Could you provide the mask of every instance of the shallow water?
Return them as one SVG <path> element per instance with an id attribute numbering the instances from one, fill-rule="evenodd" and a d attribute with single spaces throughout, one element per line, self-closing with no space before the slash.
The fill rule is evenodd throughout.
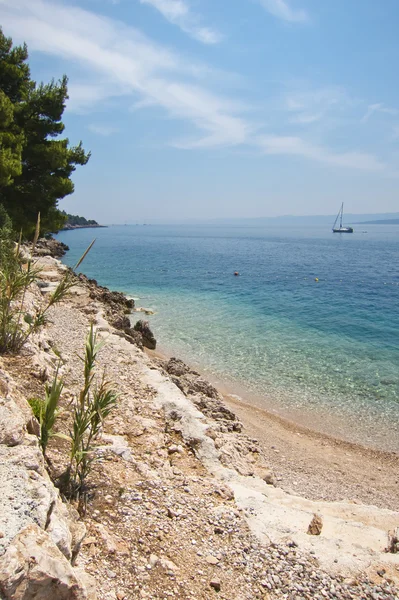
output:
<path id="1" fill-rule="evenodd" d="M 121 290 L 139 299 L 136 304 L 156 310 L 156 315 L 147 317 L 161 348 L 197 365 L 212 378 L 226 384 L 231 390 L 238 389 L 254 402 L 323 431 L 372 446 L 399 451 L 399 226 L 367 226 L 367 233 L 356 232 L 352 234 L 334 234 L 322 228 L 291 228 L 192 226 L 116 226 L 103 229 L 62 232 L 57 236 L 71 247 L 64 261 L 73 265 L 93 237 L 97 237 L 96 244 L 82 266 L 84 272 L 110 288 Z"/>

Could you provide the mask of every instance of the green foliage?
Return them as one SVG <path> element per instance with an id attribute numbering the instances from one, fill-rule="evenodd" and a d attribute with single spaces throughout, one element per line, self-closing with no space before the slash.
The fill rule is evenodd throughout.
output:
<path id="1" fill-rule="evenodd" d="M 0 187 L 4 187 L 10 185 L 13 181 L 15 177 L 21 175 L 22 171 L 22 150 L 25 139 L 23 133 L 15 126 L 14 119 L 14 111 L 13 104 L 3 91 L 0 88 Z"/>
<path id="2" fill-rule="evenodd" d="M 57 368 L 56 373 L 51 385 L 46 384 L 45 391 L 45 398 L 43 399 L 36 398 L 29 400 L 29 403 L 35 416 L 39 422 L 41 427 L 40 438 L 40 444 L 45 455 L 48 443 L 49 438 L 55 435 L 54 430 L 55 421 L 59 413 L 58 407 L 60 398 L 64 385 L 62 380 L 58 376 L 60 364 L 59 361 Z"/>
<path id="3" fill-rule="evenodd" d="M 65 224 L 75 226 L 83 226 L 98 225 L 97 221 L 90 219 L 92 220 L 87 220 L 86 218 L 81 216 L 68 214 L 64 211 L 62 211 L 62 215 L 66 218 Z"/>
<path id="4" fill-rule="evenodd" d="M 32 256 L 39 232 L 40 226 L 40 215 L 37 220 L 35 235 L 33 242 L 32 252 L 24 262 L 18 246 L 15 250 L 12 231 L 9 226 L 9 218 L 0 209 L 0 259 L 1 263 L 0 276 L 0 354 L 10 353 L 15 354 L 20 351 L 30 336 L 37 331 L 45 324 L 48 310 L 55 304 L 63 300 L 74 285 L 74 271 L 82 262 L 94 243 L 94 239 L 74 268 L 66 272 L 45 304 L 31 312 L 26 311 L 25 298 L 29 286 L 39 278 L 40 270 Z M 2 213 L 5 225 L 1 227 Z"/>
<path id="5" fill-rule="evenodd" d="M 64 130 L 62 118 L 68 96 L 66 75 L 58 82 L 52 81 L 47 84 L 36 84 L 31 78 L 27 62 L 28 56 L 26 45 L 13 47 L 11 38 L 6 38 L 0 28 L 0 115 L 4 114 L 5 121 L 0 120 L 0 189 L 1 201 L 12 219 L 15 228 L 27 236 L 32 234 L 38 211 L 42 216 L 42 228 L 46 230 L 57 230 L 64 222 L 64 218 L 57 207 L 59 200 L 73 192 L 74 186 L 70 177 L 78 165 L 85 165 L 91 156 L 83 150 L 81 142 L 76 146 L 70 146 L 67 138 L 57 139 Z"/>
<path id="6" fill-rule="evenodd" d="M 0 270 L 2 271 L 10 269 L 16 269 L 18 264 L 15 249 L 15 233 L 13 232 L 11 220 L 2 205 L 0 205 Z"/>
<path id="7" fill-rule="evenodd" d="M 91 469 L 94 458 L 94 444 L 100 433 L 104 421 L 116 404 L 117 395 L 103 376 L 100 384 L 92 390 L 95 374 L 96 359 L 103 344 L 97 342 L 97 334 L 91 325 L 86 341 L 85 354 L 82 360 L 84 364 L 84 382 L 74 409 L 73 427 L 70 433 L 71 443 L 70 464 L 67 472 L 68 476 L 67 491 L 70 497 L 84 499 L 86 495 L 86 481 Z"/>

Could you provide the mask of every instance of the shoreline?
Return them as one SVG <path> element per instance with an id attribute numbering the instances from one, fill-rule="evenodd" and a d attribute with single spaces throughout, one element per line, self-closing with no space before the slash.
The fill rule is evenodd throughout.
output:
<path id="1" fill-rule="evenodd" d="M 307 436 L 286 428 L 286 438 L 281 438 L 281 423 L 274 427 L 271 418 L 264 427 L 262 413 L 237 405 L 233 412 L 228 407 L 228 399 L 182 361 L 160 359 L 157 351 L 141 351 L 144 336 L 134 337 L 127 316 L 134 304 L 124 297 L 79 274 L 69 296 L 58 306 L 53 306 L 48 323 L 20 357 L 6 357 L 1 361 L 8 374 L 8 386 L 15 385 L 27 399 L 43 391 L 45 371 L 47 379 L 56 367 L 57 357 L 62 355 L 65 395 L 61 408 L 69 406 L 66 419 L 58 421 L 58 432 L 67 432 L 72 398 L 78 397 L 82 379 L 81 364 L 77 359 L 87 335 L 87 329 L 93 321 L 103 343 L 98 365 L 117 388 L 120 400 L 104 426 L 90 477 L 90 491 L 83 521 L 87 533 L 77 559 L 77 569 L 97 581 L 97 600 L 170 597 L 208 599 L 216 587 L 222 598 L 283 598 L 296 594 L 304 598 L 323 597 L 344 600 L 356 597 L 388 599 L 396 593 L 395 582 L 399 581 L 399 555 L 386 552 L 388 532 L 397 527 L 399 512 L 387 509 L 388 503 L 380 498 L 383 510 L 348 493 L 344 502 L 332 502 L 333 492 L 316 470 L 314 474 L 318 492 L 325 492 L 323 501 L 308 500 L 309 493 L 301 495 L 300 484 L 312 491 L 308 478 L 312 474 L 305 470 L 300 478 L 301 457 L 306 466 Z M 32 300 L 52 292 L 62 270 L 58 260 L 41 258 L 43 284 L 32 290 Z M 54 437 L 48 448 L 52 474 L 63 473 L 68 457 L 63 439 Z M 372 475 L 362 453 L 353 469 L 369 484 Z M 289 492 L 282 467 L 297 479 Z M 332 474 L 335 489 L 342 489 L 343 483 L 326 467 L 326 475 Z M 387 464 L 380 474 L 392 477 L 393 468 Z M 313 458 L 320 462 L 323 457 L 312 445 Z M 355 455 L 345 446 L 343 454 L 353 461 Z M 317 531 L 309 529 L 317 516 Z M 239 420 L 241 408 L 246 423 Z"/>
<path id="2" fill-rule="evenodd" d="M 398 407 L 387 393 L 387 405 L 383 396 L 380 401 L 367 384 L 357 386 L 356 369 L 352 385 L 350 378 L 347 386 L 334 385 L 334 353 L 331 360 L 322 359 L 320 365 L 329 371 L 318 378 L 317 362 L 310 365 L 311 374 L 308 378 L 306 370 L 301 382 L 295 371 L 291 374 L 290 368 L 291 358 L 281 367 L 272 360 L 268 360 L 270 367 L 262 360 L 252 360 L 251 354 L 247 354 L 245 360 L 240 362 L 239 348 L 230 361 L 226 340 L 204 342 L 202 351 L 209 353 L 199 358 L 195 348 L 195 321 L 188 321 L 185 335 L 188 336 L 185 345 L 184 336 L 174 335 L 173 328 L 180 318 L 184 321 L 184 302 L 181 313 L 177 303 L 177 310 L 167 307 L 168 295 L 160 294 L 149 299 L 144 288 L 141 299 L 137 299 L 137 304 L 144 306 L 159 300 L 159 317 L 149 317 L 150 325 L 158 335 L 165 337 L 159 342 L 166 347 L 165 355 L 178 356 L 199 370 L 219 388 L 231 395 L 239 395 L 248 403 L 272 413 L 276 412 L 285 418 L 306 427 L 310 423 L 315 431 L 367 447 L 384 451 L 399 453 L 399 439 L 394 430 Z M 130 276 L 123 274 L 123 279 L 103 272 L 101 267 L 92 272 L 115 289 L 123 289 L 132 296 L 140 295 L 139 279 L 136 286 L 129 286 Z M 227 332 L 232 333 L 227 323 L 232 320 L 227 312 L 221 315 L 221 332 L 225 318 Z M 256 358 L 256 347 L 252 344 L 242 346 L 253 350 Z M 279 341 L 283 355 L 285 337 Z M 302 342 L 299 338 L 296 352 L 300 352 Z M 144 317 L 132 315 L 138 319 Z M 198 365 L 200 359 L 204 365 Z M 245 370 L 248 362 L 248 374 Z M 342 377 L 347 374 L 344 369 Z"/>
<path id="3" fill-rule="evenodd" d="M 242 382 L 235 380 L 229 380 L 221 375 L 217 375 L 203 370 L 201 364 L 188 360 L 187 362 L 195 368 L 219 390 L 222 395 L 248 407 L 262 412 L 295 428 L 345 444 L 362 447 L 373 452 L 392 454 L 399 457 L 399 441 L 395 427 L 389 432 L 387 428 L 380 430 L 377 436 L 374 424 L 367 427 L 367 423 L 357 421 L 357 416 L 353 413 L 335 415 L 331 407 L 321 404 L 315 406 L 281 406 L 279 401 L 280 393 L 284 400 L 284 392 L 271 392 L 267 395 L 252 391 Z M 385 441 L 388 435 L 390 440 L 395 435 L 395 448 L 388 447 Z M 175 354 L 164 347 L 159 351 L 167 358 Z M 354 426 L 360 427 L 355 437 Z"/>
<path id="4" fill-rule="evenodd" d="M 243 424 L 245 433 L 259 442 L 268 461 L 272 464 L 277 486 L 289 493 L 313 500 L 341 501 L 345 500 L 399 510 L 399 499 L 397 493 L 397 487 L 399 483 L 399 453 L 369 447 L 356 442 L 341 439 L 291 420 L 279 414 L 253 404 L 240 396 L 236 396 L 219 384 L 215 384 L 225 404 L 238 418 Z M 144 350 L 150 358 L 166 361 L 173 357 L 163 350 Z M 203 377 L 215 385 L 213 381 L 206 375 Z"/>
<path id="5" fill-rule="evenodd" d="M 97 224 L 99 225 L 71 225 L 63 227 L 60 231 L 70 231 L 80 229 L 87 229 L 102 228 L 106 228 L 109 226 L 105 225 L 101 225 Z"/>
<path id="6" fill-rule="evenodd" d="M 241 390 L 238 396 L 231 390 L 202 371 L 200 367 L 194 364 L 204 378 L 217 388 L 227 408 L 234 412 L 243 424 L 247 434 L 254 437 L 261 443 L 263 451 L 269 462 L 275 466 L 276 484 L 290 494 L 297 494 L 313 500 L 347 500 L 398 510 L 399 504 L 397 493 L 399 466 L 399 454 L 395 452 L 371 447 L 355 441 L 346 440 L 311 427 L 251 402 Z M 146 355 L 157 360 L 166 361 L 177 354 L 169 353 L 165 348 L 150 350 L 144 348 Z M 138 306 L 127 316 L 144 315 Z M 95 283 L 104 290 L 109 290 L 105 287 Z M 128 297 L 123 292 L 115 293 Z"/>

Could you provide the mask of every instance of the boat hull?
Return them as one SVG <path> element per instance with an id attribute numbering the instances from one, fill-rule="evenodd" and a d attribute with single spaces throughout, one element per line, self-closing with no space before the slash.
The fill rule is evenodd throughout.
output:
<path id="1" fill-rule="evenodd" d="M 333 231 L 335 233 L 353 233 L 353 231 L 354 231 L 352 227 L 343 227 L 341 228 L 333 228 L 332 232 Z"/>

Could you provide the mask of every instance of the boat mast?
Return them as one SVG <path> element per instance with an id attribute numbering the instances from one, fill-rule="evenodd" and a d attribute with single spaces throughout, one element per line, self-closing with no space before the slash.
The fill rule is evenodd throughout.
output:
<path id="1" fill-rule="evenodd" d="M 334 231 L 336 224 L 340 215 L 341 209 L 338 213 L 333 225 L 333 231 Z"/>
<path id="2" fill-rule="evenodd" d="M 342 228 L 343 211 L 343 201 L 341 205 L 340 218 L 340 228 Z"/>

